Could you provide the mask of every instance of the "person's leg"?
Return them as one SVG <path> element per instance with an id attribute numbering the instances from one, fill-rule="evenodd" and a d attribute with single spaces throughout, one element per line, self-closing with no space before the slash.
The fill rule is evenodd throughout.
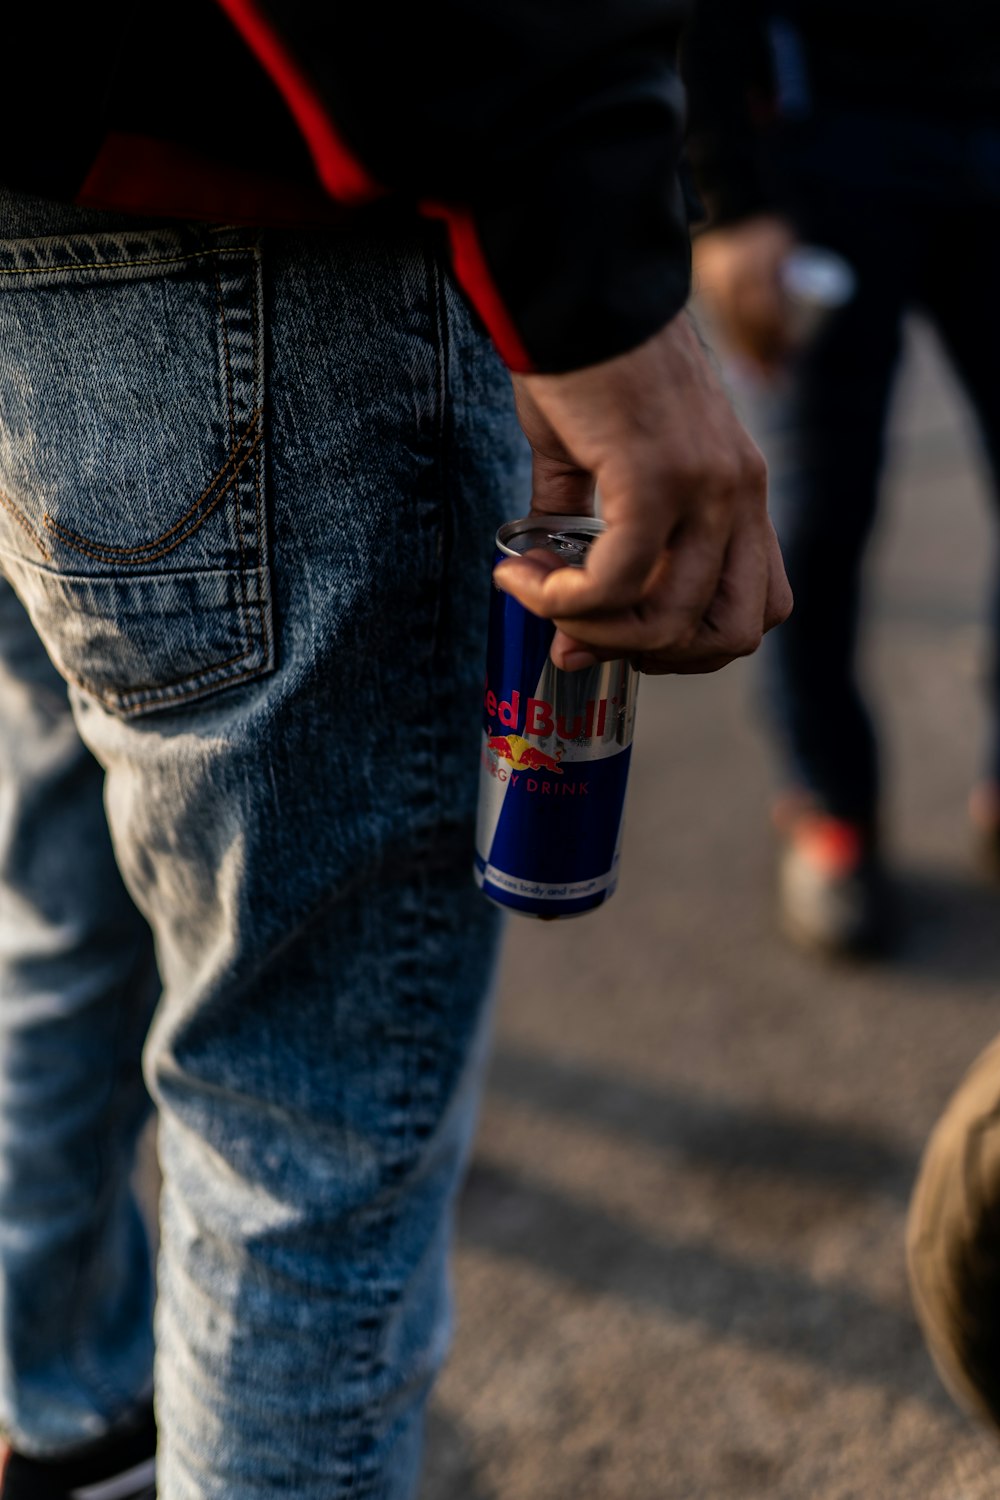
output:
<path id="1" fill-rule="evenodd" d="M 125 892 L 114 860 L 103 808 L 103 774 L 75 730 L 66 691 L 10 585 L 0 579 L 0 1431 L 24 1455 L 51 1455 L 102 1437 L 152 1392 L 152 1280 L 146 1236 L 129 1184 L 136 1137 L 149 1109 L 139 1057 L 159 988 L 148 929 Z"/>
<path id="2" fill-rule="evenodd" d="M 875 733 L 859 684 L 856 656 L 863 558 L 876 512 L 887 404 L 898 355 L 906 287 L 895 252 L 904 217 L 857 197 L 847 184 L 832 183 L 819 211 L 803 205 L 803 237 L 846 257 L 855 275 L 856 293 L 844 307 L 832 312 L 777 385 L 758 394 L 751 426 L 768 460 L 771 507 L 796 601 L 791 618 L 763 644 L 762 656 L 764 696 L 777 746 L 783 787 L 773 812 L 783 844 L 778 877 L 778 914 L 786 935 L 805 947 L 836 954 L 866 952 L 883 947 L 892 932 L 891 905 L 878 851 L 879 775 Z"/>
<path id="3" fill-rule="evenodd" d="M 164 1181 L 157 1366 L 160 1500 L 211 1500 L 279 1491 L 302 1500 L 348 1495 L 408 1500 L 416 1490 L 424 1401 L 447 1344 L 446 1258 L 450 1208 L 472 1123 L 498 920 L 470 878 L 485 620 L 494 526 L 521 502 L 513 485 L 521 454 L 507 376 L 444 279 L 432 236 L 265 236 L 260 255 L 245 231 L 215 236 L 170 230 L 47 249 L 47 280 L 5 277 L 20 299 L 0 298 L 0 337 L 31 342 L 32 386 L 0 391 L 0 410 L 55 412 L 60 441 L 17 454 L 17 523 L 0 522 L 22 594 L 74 690 L 78 727 L 108 772 L 108 810 L 125 879 L 155 931 L 165 991 L 147 1050 L 146 1072 L 160 1107 Z M 39 352 L 31 321 L 54 330 L 54 353 Z"/>
<path id="4" fill-rule="evenodd" d="M 792 370 L 785 400 L 771 402 L 771 426 L 759 436 L 769 465 L 772 508 L 796 602 L 791 618 L 765 643 L 764 662 L 772 722 L 785 770 L 786 785 L 803 792 L 828 815 L 860 824 L 874 824 L 879 798 L 876 740 L 857 677 L 856 654 L 861 566 L 876 511 L 887 403 L 900 346 L 901 300 L 888 274 L 885 245 L 857 238 L 851 257 L 858 284 L 855 298 L 833 314 Z"/>
<path id="5" fill-rule="evenodd" d="M 1000 203 L 967 211 L 956 205 L 954 212 L 943 215 L 942 233 L 920 289 L 922 301 L 933 322 L 975 411 L 996 500 L 1000 498 L 1000 388 L 996 373 L 996 351 L 1000 330 L 1000 296 L 995 269 L 1000 243 Z M 981 816 L 986 849 L 1000 870 L 1000 626 L 1000 568 L 993 589 L 992 618 L 992 655 L 988 682 L 991 726 L 984 781 L 972 809 Z"/>

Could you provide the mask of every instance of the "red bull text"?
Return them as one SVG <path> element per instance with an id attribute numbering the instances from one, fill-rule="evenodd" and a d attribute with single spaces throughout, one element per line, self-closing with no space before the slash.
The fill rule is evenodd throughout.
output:
<path id="1" fill-rule="evenodd" d="M 577 915 L 601 905 L 614 893 L 617 877 L 624 804 L 634 725 L 638 673 L 622 659 L 571 674 L 557 669 L 548 656 L 555 628 L 494 587 L 492 592 L 486 679 L 483 698 L 483 733 L 475 874 L 484 895 L 507 908 L 544 919 Z M 542 518 L 535 516 L 504 525 L 497 534 L 497 561 L 539 547 L 563 557 L 569 565 L 582 565 L 587 551 L 604 526 L 589 517 Z"/>

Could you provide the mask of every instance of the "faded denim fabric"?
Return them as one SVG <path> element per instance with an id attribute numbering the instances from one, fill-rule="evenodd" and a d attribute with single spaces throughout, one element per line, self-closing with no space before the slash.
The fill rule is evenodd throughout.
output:
<path id="1" fill-rule="evenodd" d="M 140 1394 L 149 1377 L 148 1267 L 125 1177 L 143 1106 L 135 1059 L 152 1005 L 148 921 L 163 989 L 143 1058 L 160 1114 L 164 1182 L 156 1363 L 161 1500 L 212 1500 L 258 1494 L 403 1500 L 416 1492 L 423 1404 L 448 1342 L 446 1263 L 451 1203 L 472 1127 L 498 921 L 470 881 L 480 688 L 493 529 L 526 505 L 527 479 L 508 378 L 444 275 L 435 232 L 373 228 L 321 234 L 138 225 L 0 194 L 0 564 L 70 691 L 58 684 L 8 587 L 0 599 L 0 1421 L 28 1453 L 50 1453 L 102 1430 Z M 108 820 L 129 904 L 112 862 L 100 806 L 101 774 Z"/>
<path id="2" fill-rule="evenodd" d="M 159 991 L 149 932 L 125 891 L 114 860 L 102 802 L 102 773 L 76 733 L 65 689 L 9 584 L 0 579 L 0 1426 L 33 1454 L 101 1434 L 108 1420 L 128 1409 L 152 1380 L 152 1281 L 144 1227 L 129 1192 L 129 1170 L 137 1134 L 149 1110 L 140 1070 L 141 1048 Z"/>

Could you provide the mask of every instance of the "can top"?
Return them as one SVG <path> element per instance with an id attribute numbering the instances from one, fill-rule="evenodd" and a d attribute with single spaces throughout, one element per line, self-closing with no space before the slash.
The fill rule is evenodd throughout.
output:
<path id="1" fill-rule="evenodd" d="M 531 550 L 544 550 L 559 556 L 569 565 L 582 566 L 590 547 L 596 538 L 605 528 L 604 521 L 592 516 L 546 516 L 535 514 L 506 523 L 498 530 L 496 540 L 498 550 L 506 556 L 519 556 Z"/>

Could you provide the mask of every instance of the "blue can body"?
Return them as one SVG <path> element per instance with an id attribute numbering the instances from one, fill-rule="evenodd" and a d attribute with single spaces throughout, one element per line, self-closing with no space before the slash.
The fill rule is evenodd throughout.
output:
<path id="1" fill-rule="evenodd" d="M 548 657 L 555 629 L 495 587 L 492 592 L 486 673 L 475 874 L 484 894 L 502 906 L 544 919 L 576 915 L 601 905 L 615 890 L 634 720 L 637 675 L 626 661 L 603 663 L 576 673 L 561 672 Z M 528 525 L 522 522 L 500 529 L 497 561 L 518 551 Z M 590 518 L 566 518 L 553 540 L 569 534 L 593 540 L 601 525 Z M 537 535 L 539 521 L 535 517 L 530 535 Z"/>

